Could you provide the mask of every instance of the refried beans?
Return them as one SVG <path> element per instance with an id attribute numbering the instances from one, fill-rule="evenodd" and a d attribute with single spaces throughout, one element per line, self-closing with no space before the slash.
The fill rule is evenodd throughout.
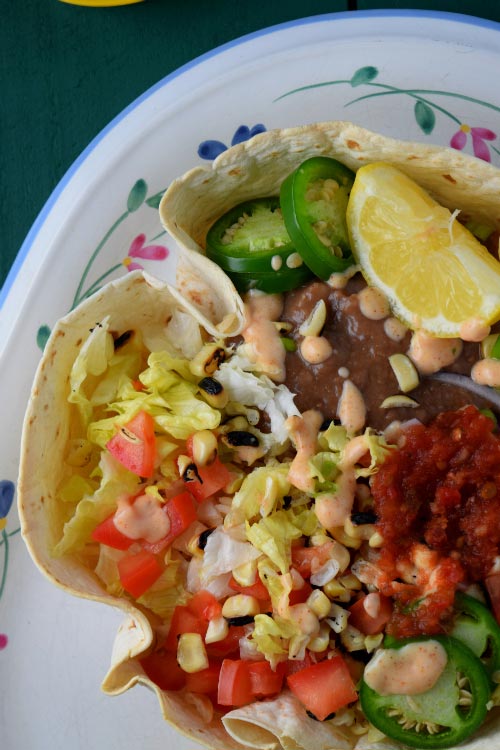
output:
<path id="1" fill-rule="evenodd" d="M 399 341 L 386 334 L 385 318 L 371 319 L 361 312 L 359 292 L 367 286 L 359 273 L 341 290 L 332 288 L 326 283 L 316 280 L 286 294 L 281 320 L 292 324 L 293 328 L 288 335 L 296 341 L 297 350 L 286 354 L 286 384 L 296 396 L 295 403 L 301 412 L 314 408 L 321 410 L 325 418 L 335 418 L 346 377 L 358 388 L 364 398 L 366 410 L 366 425 L 379 430 L 385 429 L 391 422 L 415 419 L 425 423 L 441 412 L 457 409 L 471 403 L 481 408 L 488 407 L 487 403 L 464 389 L 421 377 L 419 386 L 406 395 L 418 403 L 417 407 L 381 408 L 381 403 L 388 397 L 400 394 L 398 383 L 388 359 L 392 354 L 408 352 L 412 331 L 408 331 Z M 331 355 L 324 361 L 314 365 L 306 361 L 300 353 L 301 336 L 298 329 L 307 318 L 319 300 L 324 300 L 327 312 L 326 321 L 321 334 L 331 345 Z M 454 362 L 443 370 L 469 376 L 472 366 L 480 356 L 479 344 L 464 342 L 462 352 Z"/>

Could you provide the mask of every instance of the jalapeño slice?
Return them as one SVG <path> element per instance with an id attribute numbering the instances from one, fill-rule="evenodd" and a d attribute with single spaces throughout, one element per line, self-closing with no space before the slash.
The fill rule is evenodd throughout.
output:
<path id="1" fill-rule="evenodd" d="M 449 634 L 466 645 L 482 662 L 490 676 L 496 671 L 500 669 L 500 627 L 489 609 L 478 600 L 461 592 L 457 592 L 455 599 L 455 609 L 457 614 L 454 619 L 452 628 Z"/>
<path id="2" fill-rule="evenodd" d="M 410 638 L 399 641 L 391 639 L 383 648 L 398 649 L 408 644 L 432 640 L 438 641 L 447 653 L 447 664 L 434 686 L 426 692 L 414 695 L 381 695 L 371 688 L 362 680 L 359 695 L 363 712 L 369 721 L 387 736 L 410 747 L 421 748 L 452 748 L 462 742 L 474 732 L 484 721 L 490 696 L 490 681 L 482 663 L 467 646 L 451 637 L 443 636 L 431 636 L 419 638 Z"/>
<path id="3" fill-rule="evenodd" d="M 206 255 L 226 271 L 249 273 L 268 273 L 274 270 L 274 266 L 286 266 L 286 261 L 295 251 L 284 224 L 278 196 L 256 199 L 241 203 L 231 209 L 215 222 L 208 232 L 206 240 Z"/>
<path id="4" fill-rule="evenodd" d="M 320 278 L 326 280 L 333 272 L 342 272 L 355 263 L 350 248 L 346 220 L 346 212 L 349 196 L 355 177 L 354 173 L 341 163 L 329 157 L 313 157 L 302 163 L 282 184 L 280 198 L 284 221 L 291 239 L 306 264 Z"/>
<path id="5" fill-rule="evenodd" d="M 292 269 L 285 268 L 285 270 L 272 271 L 268 273 L 237 273 L 226 271 L 226 273 L 231 279 L 239 292 L 243 293 L 253 289 L 262 291 L 270 294 L 286 292 L 296 288 L 307 281 L 312 278 L 312 274 L 308 267 L 303 264 L 300 267 Z"/>

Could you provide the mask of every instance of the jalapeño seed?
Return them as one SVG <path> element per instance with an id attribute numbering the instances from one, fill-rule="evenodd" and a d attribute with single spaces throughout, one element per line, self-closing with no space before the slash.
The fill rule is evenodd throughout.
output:
<path id="1" fill-rule="evenodd" d="M 234 447 L 248 446 L 249 447 L 259 447 L 259 442 L 257 437 L 251 433 L 246 431 L 240 430 L 229 431 L 225 436 L 228 444 Z"/>

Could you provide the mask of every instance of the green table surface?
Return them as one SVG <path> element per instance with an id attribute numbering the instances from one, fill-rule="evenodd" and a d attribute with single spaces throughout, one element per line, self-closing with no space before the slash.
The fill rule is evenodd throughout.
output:
<path id="1" fill-rule="evenodd" d="M 334 12 L 408 8 L 454 12 L 500 21 L 500 3 L 496 0 L 470 0 L 450 2 L 384 2 L 325 0 L 271 0 L 261 3 L 232 0 L 148 0 L 139 4 L 108 8 L 79 7 L 54 0 L 0 0 L 2 22 L 0 32 L 1 115 L 0 119 L 1 229 L 0 262 L 0 287 L 4 281 L 29 229 L 53 189 L 78 155 L 109 121 L 144 91 L 168 74 L 200 54 L 248 33 L 273 25 L 309 16 Z"/>

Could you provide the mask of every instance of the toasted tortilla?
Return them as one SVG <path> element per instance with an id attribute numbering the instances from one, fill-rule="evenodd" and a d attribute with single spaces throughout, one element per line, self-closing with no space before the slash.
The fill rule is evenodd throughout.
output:
<path id="1" fill-rule="evenodd" d="M 330 723 L 321 724 L 308 717 L 302 705 L 288 691 L 270 701 L 262 701 L 231 711 L 222 719 L 214 713 L 210 699 L 180 691 L 162 691 L 148 679 L 138 660 L 155 646 L 154 621 L 127 599 L 109 595 L 93 573 L 75 556 L 52 557 L 51 552 L 54 544 L 53 509 L 57 499 L 61 462 L 71 430 L 73 409 L 68 401 L 69 375 L 75 358 L 90 329 L 109 315 L 112 330 L 139 329 L 150 339 L 168 339 L 165 327 L 174 310 L 183 309 L 212 336 L 234 335 L 240 331 L 244 321 L 244 307 L 241 299 L 225 274 L 203 255 L 206 231 L 216 218 L 238 202 L 257 196 L 278 194 L 281 181 L 308 156 L 322 154 L 336 157 L 353 169 L 370 161 L 383 160 L 395 164 L 429 190 L 440 202 L 474 219 L 500 227 L 500 170 L 456 151 L 387 139 L 348 123 L 335 122 L 266 133 L 226 151 L 209 167 L 197 167 L 173 183 L 162 200 L 160 214 L 165 227 L 181 246 L 176 290 L 138 271 L 107 286 L 59 322 L 52 333 L 37 372 L 25 420 L 19 483 L 19 507 L 23 536 L 36 564 L 52 582 L 73 594 L 121 608 L 125 619 L 117 635 L 109 669 L 102 686 L 108 694 L 118 694 L 137 684 L 144 684 L 156 692 L 165 719 L 179 731 L 215 750 L 241 750 L 242 746 L 267 750 L 393 750 L 400 745 L 389 741 L 375 742 Z M 494 746 L 499 730 L 492 715 L 479 733 L 462 747 L 468 750 L 483 750 Z M 175 340 L 169 342 L 177 350 L 190 342 Z"/>
<path id="2" fill-rule="evenodd" d="M 377 161 L 384 161 L 397 167 L 427 190 L 438 202 L 452 210 L 459 209 L 463 218 L 476 220 L 500 230 L 500 170 L 485 162 L 453 149 L 398 140 L 380 135 L 348 122 L 335 121 L 299 127 L 265 132 L 222 153 L 211 165 L 196 167 L 172 183 L 162 199 L 159 210 L 162 223 L 170 234 L 189 252 L 203 252 L 207 231 L 214 221 L 238 203 L 257 197 L 278 195 L 282 181 L 307 158 L 320 155 L 336 158 L 354 171 L 366 164 Z"/>

